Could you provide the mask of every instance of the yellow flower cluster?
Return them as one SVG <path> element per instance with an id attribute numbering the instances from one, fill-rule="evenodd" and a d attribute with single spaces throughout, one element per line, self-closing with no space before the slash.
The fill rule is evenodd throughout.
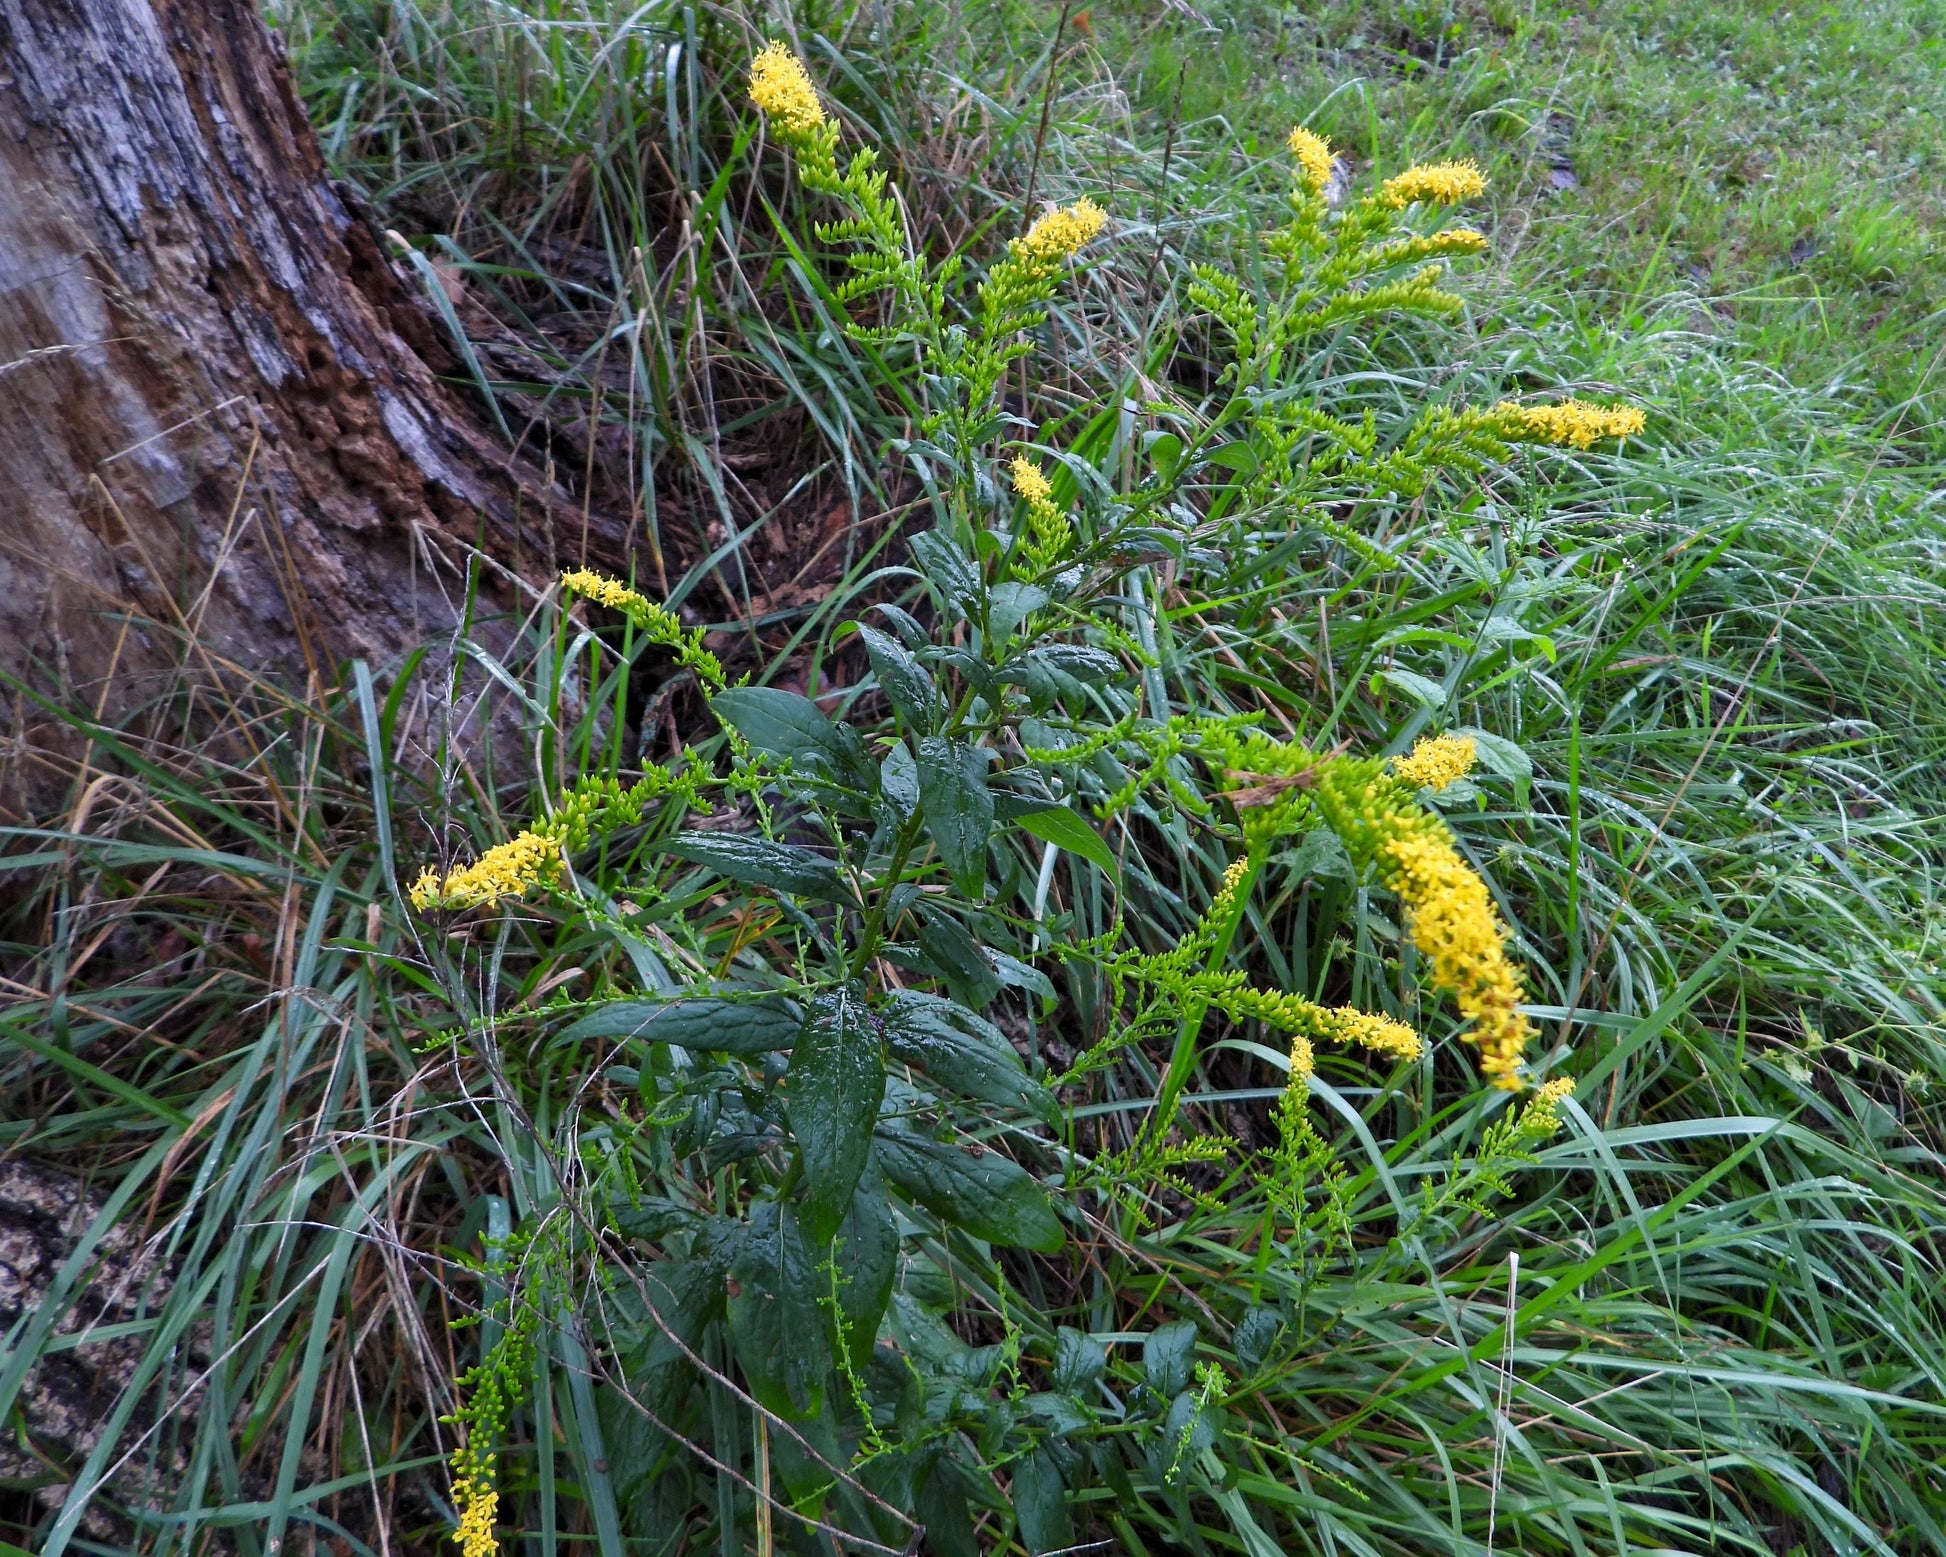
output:
<path id="1" fill-rule="evenodd" d="M 1416 789 L 1429 788 L 1438 792 L 1472 771 L 1476 757 L 1476 742 L 1470 737 L 1447 737 L 1425 737 L 1417 741 L 1410 755 L 1394 757 L 1391 764 L 1392 776 Z"/>
<path id="2" fill-rule="evenodd" d="M 1052 488 L 1038 464 L 1024 457 L 1017 456 L 1011 461 L 1010 470 L 1013 487 L 1016 493 L 1031 505 L 1046 502 L 1051 498 Z"/>
<path id="3" fill-rule="evenodd" d="M 1290 1053 L 1289 1085 L 1293 1087 L 1301 1085 L 1315 1070 L 1314 1048 L 1309 1039 L 1300 1033 L 1291 1036 Z"/>
<path id="4" fill-rule="evenodd" d="M 1024 236 L 1014 241 L 1015 251 L 1027 259 L 1045 263 L 1070 257 L 1100 232 L 1105 222 L 1105 213 L 1090 199 L 1084 198 L 1070 207 L 1054 209 L 1036 220 Z"/>
<path id="5" fill-rule="evenodd" d="M 1391 1055 L 1406 1062 L 1418 1059 L 1423 1051 L 1422 1040 L 1412 1027 L 1389 1017 L 1346 1006 L 1326 1012 L 1332 1030 L 1330 1036 L 1344 1042 L 1354 1043 L 1374 1052 Z"/>
<path id="6" fill-rule="evenodd" d="M 1299 166 L 1300 177 L 1316 193 L 1321 193 L 1330 181 L 1334 158 L 1328 139 L 1300 125 L 1290 132 L 1288 145 Z"/>
<path id="7" fill-rule="evenodd" d="M 1009 465 L 1013 488 L 1028 504 L 1028 536 L 1021 546 L 1021 558 L 1030 576 L 1044 573 L 1067 556 L 1072 536 L 1072 528 L 1067 517 L 1052 502 L 1052 487 L 1038 464 L 1024 457 L 1015 457 Z"/>
<path id="8" fill-rule="evenodd" d="M 622 611 L 656 609 L 647 598 L 617 581 L 586 569 L 563 572 L 561 580 L 564 587 L 598 603 Z"/>
<path id="9" fill-rule="evenodd" d="M 1469 160 L 1429 165 L 1417 165 L 1385 181 L 1381 187 L 1380 198 L 1395 209 L 1418 202 L 1449 204 L 1479 196 L 1486 188 L 1484 175 L 1476 164 Z"/>
<path id="10" fill-rule="evenodd" d="M 1548 443 L 1586 449 L 1606 437 L 1624 438 L 1641 433 L 1647 422 L 1641 409 L 1627 405 L 1607 407 L 1571 398 L 1552 404 L 1525 407 L 1504 401 L 1494 410 L 1514 432 L 1530 435 Z"/>
<path id="11" fill-rule="evenodd" d="M 1440 252 L 1455 254 L 1484 252 L 1488 246 L 1488 240 L 1484 234 L 1469 228 L 1457 228 L 1442 231 L 1434 235 L 1432 241 L 1440 247 Z"/>
<path id="12" fill-rule="evenodd" d="M 441 878 L 431 867 L 425 869 L 410 889 L 411 902 L 422 911 L 434 907 L 457 908 L 496 905 L 502 897 L 519 897 L 558 869 L 561 849 L 557 841 L 543 832 L 523 831 L 507 842 L 488 849 L 474 864 L 454 871 Z"/>
<path id="13" fill-rule="evenodd" d="M 460 1516 L 453 1538 L 461 1547 L 462 1557 L 492 1557 L 499 1549 L 493 1532 L 497 1509 L 497 1491 L 486 1477 L 470 1475 L 461 1476 L 454 1484 L 453 1493 Z"/>
<path id="14" fill-rule="evenodd" d="M 750 67 L 749 96 L 786 142 L 802 142 L 815 136 L 828 121 L 803 62 L 782 42 L 774 40 L 755 56 Z"/>
<path id="15" fill-rule="evenodd" d="M 1482 1069 L 1494 1087 L 1520 1091 L 1519 1065 L 1532 1031 L 1518 1007 L 1524 996 L 1521 978 L 1504 951 L 1505 932 L 1484 882 L 1461 857 L 1443 826 L 1425 817 L 1417 825 L 1401 827 L 1379 847 L 1381 877 L 1406 905 L 1412 942 L 1429 961 L 1433 984 L 1452 993 L 1463 1015 L 1475 1023 L 1467 1038 L 1482 1050 Z"/>

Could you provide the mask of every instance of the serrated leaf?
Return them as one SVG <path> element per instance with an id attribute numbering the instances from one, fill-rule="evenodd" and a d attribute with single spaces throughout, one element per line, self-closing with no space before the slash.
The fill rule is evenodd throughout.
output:
<path id="1" fill-rule="evenodd" d="M 885 1078 L 882 1047 L 876 1025 L 861 999 L 847 990 L 819 997 L 799 1034 L 786 1077 L 786 1114 L 801 1156 L 804 1178 L 798 1209 L 805 1231 L 820 1245 L 828 1242 L 850 1203 L 871 1149 L 871 1130 L 884 1092 Z"/>
<path id="2" fill-rule="evenodd" d="M 943 1219 L 988 1242 L 1026 1247 L 1047 1254 L 1059 1250 L 1065 1234 L 1044 1191 L 1029 1173 L 992 1149 L 970 1150 L 890 1127 L 881 1127 L 876 1139 L 876 1158 L 886 1178 L 913 1199 Z"/>
<path id="3" fill-rule="evenodd" d="M 896 1059 L 924 1070 L 940 1086 L 1002 1107 L 1023 1108 L 1046 1120 L 1055 1116 L 1054 1102 L 1047 1092 L 1028 1074 L 1016 1051 L 997 1028 L 963 1005 L 916 991 L 899 991 L 879 1011 L 887 1049 Z"/>
<path id="4" fill-rule="evenodd" d="M 758 1401 L 779 1415 L 802 1419 L 815 1415 L 822 1407 L 824 1381 L 831 1365 L 825 1314 L 819 1305 L 818 1266 L 790 1205 L 762 1201 L 752 1208 L 748 1228 L 730 1263 L 727 1308 L 728 1329 L 734 1356 Z"/>
<path id="5" fill-rule="evenodd" d="M 943 703 L 937 688 L 928 672 L 898 640 L 876 629 L 860 624 L 858 630 L 879 685 L 909 728 L 921 732 L 933 731 L 944 717 Z"/>
<path id="6" fill-rule="evenodd" d="M 752 1058 L 793 1047 L 804 1015 L 793 1003 L 774 997 L 743 1001 L 710 997 L 688 997 L 675 1000 L 621 1000 L 603 1004 L 586 1013 L 564 1031 L 556 1042 L 564 1043 L 592 1038 L 635 1038 Z"/>
<path id="7" fill-rule="evenodd" d="M 1062 807 L 1032 812 L 1019 817 L 1015 823 L 1021 829 L 1060 849 L 1076 854 L 1096 864 L 1113 879 L 1118 875 L 1118 866 L 1114 853 L 1089 823 L 1074 810 Z"/>
<path id="8" fill-rule="evenodd" d="M 988 757 L 982 749 L 930 735 L 920 742 L 917 757 L 922 805 L 928 827 L 957 888 L 967 897 L 980 900 L 984 892 L 987 850 L 993 822 L 993 800 L 987 784 Z"/>
<path id="9" fill-rule="evenodd" d="M 662 851 L 709 868 L 732 880 L 820 900 L 848 903 L 853 897 L 833 861 L 807 848 L 746 835 L 688 831 L 657 844 Z"/>

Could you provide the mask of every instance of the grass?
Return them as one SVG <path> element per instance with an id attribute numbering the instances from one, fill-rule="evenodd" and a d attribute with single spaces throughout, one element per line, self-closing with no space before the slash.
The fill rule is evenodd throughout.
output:
<path id="1" fill-rule="evenodd" d="M 1072 11 L 1050 79 L 1058 11 L 1009 6 L 801 10 L 795 35 L 856 136 L 886 148 L 924 242 L 986 254 L 1036 198 L 1096 191 L 1121 225 L 1051 328 L 1018 408 L 1109 493 L 1142 452 L 1111 408 L 1148 380 L 1198 392 L 1204 337 L 1179 300 L 1189 259 L 1239 253 L 1281 192 L 1281 133 L 1303 118 L 1345 147 L 1358 175 L 1464 150 L 1493 172 L 1493 253 L 1459 322 L 1347 340 L 1303 368 L 1303 383 L 1390 426 L 1427 395 L 1624 391 L 1651 411 L 1650 435 L 1623 453 L 1536 458 L 1433 503 L 1362 514 L 1400 566 L 1267 533 L 1123 606 L 1175 708 L 1269 710 L 1319 739 L 1393 751 L 1427 727 L 1474 727 L 1509 743 L 1453 819 L 1515 922 L 1554 1062 L 1579 1081 L 1564 1130 L 1477 1210 L 1478 1133 L 1492 1105 L 1414 980 L 1385 903 L 1302 857 L 1274 862 L 1238 947 L 1259 981 L 1415 1014 L 1440 1043 L 1394 1085 L 1327 1062 L 1312 1113 L 1344 1162 L 1348 1247 L 1268 1261 L 1263 1183 L 1246 1172 L 1142 1225 L 1095 1214 L 1073 1258 L 999 1263 L 932 1228 L 909 1228 L 896 1339 L 997 1401 L 1009 1345 L 1050 1395 L 1060 1325 L 1098 1338 L 1110 1455 L 1068 1478 L 1075 1535 L 1131 1551 L 1467 1552 L 1518 1551 L 1926 1552 L 1945 1548 L 1946 1321 L 1940 1294 L 1942 1018 L 1941 454 L 1936 433 L 1940 8 L 1885 2 L 1837 10 L 1690 5 L 1322 7 L 1307 20 L 1240 5 L 1205 32 L 1181 8 Z M 9 838 L 0 1140 L 89 1184 L 92 1239 L 138 1239 L 159 1262 L 109 1313 L 83 1302 L 89 1242 L 10 1337 L 0 1399 L 67 1498 L 18 1489 L 8 1537 L 35 1550 L 432 1551 L 450 1525 L 442 1455 L 488 1286 L 460 1264 L 627 1163 L 732 1208 L 735 1192 L 636 1132 L 641 1074 L 552 1042 L 548 995 L 631 991 L 686 955 L 729 965 L 749 927 L 658 903 L 641 857 L 589 860 L 589 891 L 644 905 L 638 916 L 540 904 L 442 941 L 398 897 L 420 860 L 502 838 L 620 729 L 654 739 L 686 695 L 543 608 L 496 676 L 462 658 L 460 699 L 502 700 L 530 743 L 469 758 L 436 736 L 455 665 L 436 653 L 302 707 L 272 687 L 232 687 L 215 736 L 186 693 L 96 740 L 65 814 Z M 736 667 L 810 690 L 857 683 L 832 629 L 898 584 L 876 575 L 919 488 L 885 441 L 907 434 L 912 370 L 844 339 L 798 194 L 749 140 L 733 72 L 760 29 L 744 12 L 548 5 L 297 9 L 286 20 L 326 145 L 449 281 L 490 397 L 598 502 L 638 517 L 643 579 L 713 627 Z M 710 1458 L 674 1451 L 627 1410 L 628 1314 L 551 1299 L 502 1511 L 527 1551 L 763 1551 L 796 1529 L 746 1490 L 791 1470 L 726 1380 L 684 1396 L 682 1429 Z M 1227 1376 L 1221 1473 L 1177 1494 L 1137 1456 L 1145 1335 L 1185 1317 Z M 1202 909 L 1224 863 L 1209 835 L 1157 808 L 1131 834 L 1128 909 L 1161 946 Z M 20 1387 L 88 1319 L 137 1349 L 94 1444 L 51 1441 Z M 1281 1078 L 1256 1033 L 1211 1035 L 1192 1088 L 1203 1125 L 1260 1144 Z M 1080 1139 L 1111 1148 L 1154 1094 L 1156 1057 L 1135 1053 L 1074 1102 Z M 1091 1034 L 1102 994 L 1072 967 L 1040 1046 L 1055 1062 Z M 1114 905 L 1064 865 L 1051 898 L 1075 938 L 1104 930 Z M 1038 856 L 1020 856 L 1002 905 L 1031 921 Z M 1033 1537 L 998 1503 L 979 1525 L 987 1545 Z"/>

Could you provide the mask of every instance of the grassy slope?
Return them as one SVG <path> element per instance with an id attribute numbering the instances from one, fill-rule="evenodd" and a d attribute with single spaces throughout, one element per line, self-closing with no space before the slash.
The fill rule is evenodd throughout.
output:
<path id="1" fill-rule="evenodd" d="M 1634 454 L 1523 467 L 1405 538 L 1406 569 L 1386 579 L 1311 568 L 1240 582 L 1219 655 L 1179 597 L 1163 632 L 1174 696 L 1195 705 L 1271 696 L 1295 715 L 1378 747 L 1427 720 L 1369 678 L 1392 666 L 1449 684 L 1441 721 L 1495 730 L 1530 753 L 1533 790 L 1492 782 L 1465 834 L 1510 896 L 1543 1004 L 1598 1014 L 1563 1030 L 1586 1109 L 1499 1226 L 1434 1218 L 1400 1263 L 1388 1187 L 1436 1180 L 1462 1136 L 1414 1136 L 1416 1112 L 1356 1093 L 1389 1150 L 1374 1161 L 1345 1133 L 1370 1243 L 1309 1302 L 1319 1359 L 1258 1382 L 1238 1411 L 1272 1410 L 1292 1437 L 1244 1466 L 1260 1517 L 1293 1549 L 1478 1550 L 1492 1439 L 1476 1379 L 1441 1376 L 1438 1346 L 1488 1334 L 1508 1236 L 1520 1238 L 1538 1306 L 1517 1357 L 1522 1428 L 1500 1514 L 1530 1550 L 1622 1546 L 1937 1550 L 1936 1404 L 1946 1397 L 1946 1324 L 1938 1300 L 1941 929 L 1940 488 L 1925 385 L 1942 258 L 1923 236 L 1940 156 L 1938 7 L 1880 5 L 1809 13 L 1669 5 L 1554 12 L 1350 6 L 1309 21 L 1240 10 L 1214 41 L 1173 10 L 1091 10 L 1092 43 L 1064 67 L 1040 188 L 1106 188 L 1126 229 L 1072 314 L 1055 395 L 1111 377 L 1082 348 L 1144 314 L 1145 216 L 1159 208 L 1174 242 L 1159 271 L 1270 209 L 1286 123 L 1305 117 L 1381 169 L 1463 148 L 1494 171 L 1496 261 L 1458 338 L 1405 335 L 1318 374 L 1383 415 L 1427 387 L 1483 396 L 1562 383 L 1628 390 L 1657 422 Z M 472 1244 L 493 1193 L 544 1194 L 545 1170 L 488 1109 L 399 1116 L 388 1103 L 409 1078 L 450 1104 L 479 1079 L 413 1053 L 440 1018 L 405 973 L 361 952 L 366 935 L 410 957 L 373 850 L 361 709 L 332 724 L 302 719 L 265 760 L 168 754 L 190 777 L 147 781 L 161 812 L 98 812 L 92 832 L 233 853 L 227 873 L 184 855 L 164 886 L 141 886 L 162 855 L 94 848 L 47 877 L 18 920 L 9 976 L 38 993 L 7 1010 L 8 1141 L 158 1205 L 177 1283 L 157 1300 L 152 1366 L 178 1383 L 207 1364 L 200 1323 L 234 1340 L 199 1403 L 162 1433 L 246 1542 L 265 1516 L 372 1525 L 359 1467 L 426 1455 L 452 1372 L 448 1288 L 424 1254 Z M 492 26 L 394 28 L 388 68 L 323 27 L 307 55 L 323 118 L 391 214 L 451 211 L 440 188 L 552 190 L 605 178 L 599 265 L 515 293 L 605 317 L 635 239 L 661 230 L 647 146 L 707 194 L 726 116 L 679 103 L 625 46 L 579 77 L 587 40 L 538 28 L 529 52 L 500 12 Z M 923 178 L 926 230 L 958 236 L 1026 182 L 1049 14 L 911 11 L 892 37 L 850 34 L 845 99 Z M 649 311 L 647 449 L 721 433 L 701 369 L 824 415 L 812 440 L 869 470 L 884 426 L 870 375 L 802 315 L 773 331 L 727 261 L 706 269 L 707 322 Z M 1377 1001 L 1405 998 L 1378 918 L 1349 917 L 1294 875 L 1265 893 L 1251 952 L 1264 976 Z M 1235 1259 L 1238 1217 L 1190 1215 L 1076 1293 L 1072 1320 L 1102 1332 L 1130 1324 L 1152 1260 L 1188 1273 Z M 583 926 L 541 927 L 513 967 L 525 989 L 615 955 Z M 722 233 L 772 314 L 790 276 L 761 222 L 727 202 Z M 1153 909 L 1204 893 L 1220 864 L 1166 831 Z M 378 1499 L 403 1530 L 436 1527 L 438 1479 L 409 1468 Z M 575 1082 L 555 1057 L 521 1071 L 544 1129 Z M 553 232 L 545 200 L 519 205 L 501 260 Z M 286 1453 L 280 1422 L 317 1409 L 341 1427 Z M 826 608 L 787 625 L 815 643 L 842 611 L 849 574 Z M 953 129 L 912 136 L 922 104 L 959 111 Z M 1443 640 L 1393 630 L 1424 601 Z M 648 240 L 648 263 L 675 297 L 683 272 Z M 426 848 L 418 816 L 400 809 L 400 851 Z M 1204 1298 L 1234 1320 L 1237 1284 L 1209 1283 Z M 1389 1280 L 1387 1308 L 1360 1306 L 1366 1279 Z M 1560 147 L 1580 188 L 1548 191 Z M 130 1039 L 160 1021 L 174 1048 Z"/>

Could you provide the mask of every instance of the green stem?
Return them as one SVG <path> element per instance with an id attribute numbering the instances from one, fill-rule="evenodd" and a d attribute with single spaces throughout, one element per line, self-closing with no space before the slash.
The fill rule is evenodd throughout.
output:
<path id="1" fill-rule="evenodd" d="M 1151 1118 L 1150 1141 L 1158 1143 L 1174 1121 L 1179 1099 L 1193 1067 L 1196 1043 L 1207 1007 L 1206 1001 L 1193 1000 L 1187 1004 L 1172 1057 Z M 1206 966 L 1210 972 L 1222 971 L 1237 930 L 1247 910 L 1249 898 L 1268 851 L 1268 840 L 1252 841 L 1247 848 L 1244 871 L 1236 886 L 1230 913 L 1218 929 Z"/>

